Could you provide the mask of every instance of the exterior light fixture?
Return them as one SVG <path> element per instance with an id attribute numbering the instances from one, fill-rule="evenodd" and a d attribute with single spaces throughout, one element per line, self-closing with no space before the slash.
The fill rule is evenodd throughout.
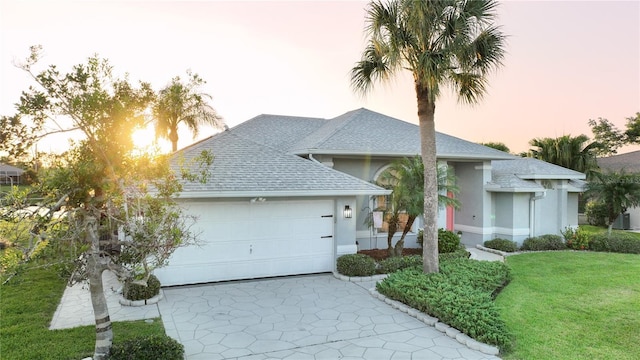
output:
<path id="1" fill-rule="evenodd" d="M 343 214 L 344 218 L 352 218 L 352 210 L 349 205 L 345 205 L 345 207 L 343 211 Z"/>

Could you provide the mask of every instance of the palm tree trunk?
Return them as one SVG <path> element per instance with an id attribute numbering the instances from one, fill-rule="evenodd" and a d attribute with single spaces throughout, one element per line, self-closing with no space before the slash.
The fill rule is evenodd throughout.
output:
<path id="1" fill-rule="evenodd" d="M 177 131 L 177 127 L 174 129 L 169 129 L 169 132 L 168 137 L 172 145 L 172 152 L 176 152 L 177 150 L 178 135 Z"/>
<path id="2" fill-rule="evenodd" d="M 99 241 L 97 230 L 96 217 L 88 216 L 86 220 L 87 239 L 91 246 L 91 251 L 87 263 L 87 270 L 92 304 L 96 327 L 96 339 L 93 360 L 104 360 L 108 358 L 113 339 L 113 335 L 109 313 L 103 286 L 102 274 L 107 267 L 105 262 L 108 258 L 100 256 Z"/>
<path id="3" fill-rule="evenodd" d="M 429 96 L 428 92 L 417 80 L 415 85 L 416 91 L 421 144 L 421 154 L 424 167 L 424 226 L 423 249 L 423 271 L 426 273 L 434 273 L 439 272 L 438 244 L 437 235 L 437 221 L 438 201 L 437 178 L 436 150 L 435 137 L 435 123 L 434 119 L 435 109 L 435 103 L 429 100 Z"/>
<path id="4" fill-rule="evenodd" d="M 416 216 L 410 215 L 408 218 L 404 228 L 400 239 L 396 244 L 394 248 L 395 256 L 402 256 L 406 236 L 410 230 L 416 218 Z"/>

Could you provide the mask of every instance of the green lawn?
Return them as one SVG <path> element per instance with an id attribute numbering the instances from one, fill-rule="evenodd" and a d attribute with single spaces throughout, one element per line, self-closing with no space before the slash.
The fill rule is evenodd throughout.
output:
<path id="1" fill-rule="evenodd" d="M 499 295 L 496 300 L 502 316 L 508 327 L 515 336 L 515 346 L 512 352 L 504 356 L 505 359 L 590 359 L 640 359 L 640 256 L 633 254 L 557 251 L 555 252 L 531 253 L 507 257 L 507 263 L 512 271 L 512 281 Z"/>
<path id="2" fill-rule="evenodd" d="M 607 228 L 599 227 L 591 225 L 580 225 L 579 228 L 586 233 L 590 235 L 598 234 L 599 233 L 605 233 L 609 230 Z M 621 233 L 631 234 L 640 240 L 640 233 L 636 232 L 632 232 L 620 230 L 612 230 L 612 234 Z"/>
<path id="3" fill-rule="evenodd" d="M 0 359 L 80 359 L 92 355 L 95 341 L 95 326 L 88 326 L 64 330 L 50 331 L 48 327 L 64 290 L 65 282 L 50 268 L 29 268 L 20 273 L 5 285 L 0 285 Z M 148 324 L 143 321 L 123 322 L 113 322 L 114 336 L 114 343 L 135 335 L 149 335 L 153 334 L 164 335 L 164 329 L 160 319 L 154 319 L 154 323 Z"/>

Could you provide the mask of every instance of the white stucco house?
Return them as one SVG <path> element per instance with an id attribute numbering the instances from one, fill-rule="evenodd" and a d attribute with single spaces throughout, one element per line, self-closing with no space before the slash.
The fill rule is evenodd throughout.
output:
<path id="1" fill-rule="evenodd" d="M 604 171 L 624 171 L 628 173 L 640 173 L 640 150 L 597 159 L 597 162 L 600 168 Z M 640 207 L 627 209 L 626 213 L 629 217 L 629 229 L 640 230 Z M 625 228 L 618 219 L 614 225 L 615 226 L 621 228 Z"/>
<path id="2" fill-rule="evenodd" d="M 338 256 L 370 248 L 387 248 L 384 227 L 370 228 L 364 221 L 390 191 L 374 185 L 377 178 L 393 160 L 420 154 L 419 126 L 365 109 L 358 109 L 331 119 L 269 115 L 261 115 L 179 151 L 173 157 L 189 159 L 208 149 L 215 156 L 208 183 L 185 183 L 179 200 L 186 210 L 199 217 L 194 229 L 200 233 L 201 245 L 177 249 L 167 266 L 154 271 L 164 285 L 173 285 L 333 271 Z M 497 237 L 521 241 L 527 237 L 549 233 L 557 234 L 567 226 L 577 226 L 577 195 L 582 189 L 583 174 L 534 159 L 524 159 L 448 135 L 437 132 L 437 161 L 453 168 L 460 190 L 461 210 L 441 209 L 438 226 L 461 232 L 464 244 L 473 245 Z M 415 235 L 421 224 L 417 222 L 406 242 L 407 247 L 416 246 Z"/>

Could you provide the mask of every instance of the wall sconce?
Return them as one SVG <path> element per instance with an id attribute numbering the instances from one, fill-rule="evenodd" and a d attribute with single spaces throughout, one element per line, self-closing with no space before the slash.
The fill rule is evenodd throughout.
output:
<path id="1" fill-rule="evenodd" d="M 345 207 L 343 211 L 343 217 L 346 218 L 352 218 L 352 210 L 349 205 L 345 205 Z"/>

